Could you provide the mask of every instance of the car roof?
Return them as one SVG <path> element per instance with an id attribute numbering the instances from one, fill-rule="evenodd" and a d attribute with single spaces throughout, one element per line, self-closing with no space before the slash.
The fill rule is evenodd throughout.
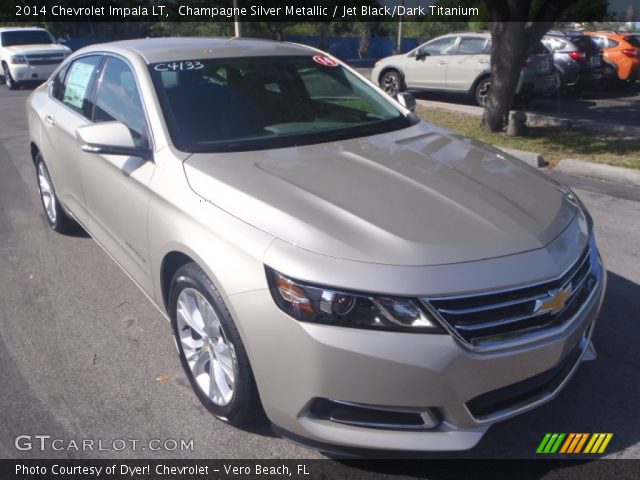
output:
<path id="1" fill-rule="evenodd" d="M 584 36 L 586 32 L 575 30 L 560 31 L 558 30 L 547 31 L 546 35 L 556 36 L 569 37 L 567 38 Z"/>
<path id="2" fill-rule="evenodd" d="M 624 31 L 589 31 L 587 32 L 583 32 L 587 35 L 592 36 L 604 36 L 612 38 L 623 39 L 629 36 L 638 35 L 637 33 Z"/>
<path id="3" fill-rule="evenodd" d="M 107 51 L 111 48 L 118 51 L 127 50 L 134 52 L 141 56 L 148 64 L 160 62 L 199 59 L 235 57 L 275 56 L 298 55 L 307 55 L 318 53 L 317 49 L 292 43 L 269 40 L 246 38 L 178 37 L 158 37 L 118 41 L 114 42 L 93 45 L 82 49 L 83 52 L 94 51 Z"/>
<path id="4" fill-rule="evenodd" d="M 462 31 L 458 32 L 452 32 L 435 37 L 429 40 L 434 40 L 439 38 L 452 37 L 481 37 L 486 38 L 490 37 L 490 32 L 486 31 Z"/>

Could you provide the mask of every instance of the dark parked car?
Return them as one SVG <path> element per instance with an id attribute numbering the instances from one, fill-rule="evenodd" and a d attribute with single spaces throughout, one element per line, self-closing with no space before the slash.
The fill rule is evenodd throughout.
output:
<path id="1" fill-rule="evenodd" d="M 554 64 L 560 77 L 560 84 L 566 89 L 577 92 L 587 87 L 599 87 L 604 79 L 604 63 L 601 49 L 597 46 L 591 37 L 580 32 L 571 32 L 551 31 L 543 37 L 542 42 L 554 54 Z"/>

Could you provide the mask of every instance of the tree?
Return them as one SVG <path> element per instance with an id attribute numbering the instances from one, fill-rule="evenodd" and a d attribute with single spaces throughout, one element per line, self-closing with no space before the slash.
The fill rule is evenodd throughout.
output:
<path id="1" fill-rule="evenodd" d="M 358 52 L 358 56 L 361 60 L 367 58 L 371 36 L 372 24 L 371 22 L 358 22 L 356 25 L 356 31 L 358 32 L 359 40 Z"/>
<path id="2" fill-rule="evenodd" d="M 540 41 L 542 37 L 556 21 L 561 19 L 563 13 L 584 19 L 601 18 L 605 16 L 608 2 L 601 0 L 582 0 L 577 2 L 573 0 L 483 0 L 489 15 L 492 40 L 491 65 L 491 87 L 482 120 L 483 127 L 494 132 L 503 130 L 508 121 L 508 116 L 519 79 L 521 68 L 529 53 Z"/>

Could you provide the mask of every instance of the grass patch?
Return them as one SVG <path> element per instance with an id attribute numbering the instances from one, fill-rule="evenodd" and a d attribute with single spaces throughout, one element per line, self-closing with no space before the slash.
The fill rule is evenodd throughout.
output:
<path id="1" fill-rule="evenodd" d="M 640 139 L 630 137 L 617 134 L 599 134 L 595 132 L 554 127 L 529 127 L 527 137 L 510 137 L 502 133 L 493 133 L 480 128 L 480 117 L 437 109 L 418 106 L 415 113 L 426 121 L 461 134 L 495 146 L 511 148 L 539 153 L 549 162 L 555 165 L 562 159 L 571 158 L 636 169 L 640 169 Z"/>

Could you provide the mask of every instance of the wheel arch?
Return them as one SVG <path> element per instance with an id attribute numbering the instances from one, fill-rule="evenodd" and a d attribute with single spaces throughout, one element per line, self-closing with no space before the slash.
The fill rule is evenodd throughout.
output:
<path id="1" fill-rule="evenodd" d="M 40 153 L 40 149 L 39 148 L 34 141 L 30 141 L 30 153 L 32 161 L 34 165 L 34 168 L 36 165 L 36 158 L 39 153 Z"/>
<path id="2" fill-rule="evenodd" d="M 192 262 L 198 264 L 204 271 L 204 266 L 190 256 L 183 252 L 178 250 L 171 250 L 165 254 L 162 260 L 160 268 L 160 291 L 162 303 L 166 312 L 170 315 L 168 301 L 169 303 L 169 293 L 171 286 L 171 282 L 178 269 L 184 265 Z"/>
<path id="3" fill-rule="evenodd" d="M 475 91 L 479 83 L 485 79 L 490 78 L 490 72 L 487 71 L 480 74 L 474 81 L 469 91 L 469 93 L 475 95 Z"/>
<path id="4" fill-rule="evenodd" d="M 395 65 L 391 64 L 392 65 L 385 66 L 380 72 L 377 79 L 376 80 L 378 85 L 379 85 L 382 78 L 386 73 L 390 71 L 394 71 L 398 72 L 403 82 L 405 81 L 405 75 L 402 69 Z"/>

